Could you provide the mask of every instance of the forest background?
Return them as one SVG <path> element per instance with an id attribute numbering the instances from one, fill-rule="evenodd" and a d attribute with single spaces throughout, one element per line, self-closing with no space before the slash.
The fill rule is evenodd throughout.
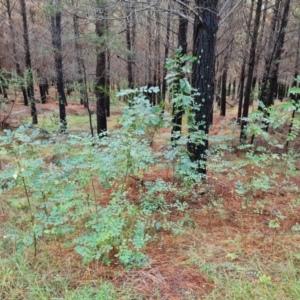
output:
<path id="1" fill-rule="evenodd" d="M 299 299 L 299 208 L 299 93 L 300 11 L 296 0 L 176 0 L 148 1 L 62 0 L 0 0 L 0 119 L 2 132 L 0 137 L 1 255 L 2 259 L 0 293 L 1 299 L 186 299 Z"/>

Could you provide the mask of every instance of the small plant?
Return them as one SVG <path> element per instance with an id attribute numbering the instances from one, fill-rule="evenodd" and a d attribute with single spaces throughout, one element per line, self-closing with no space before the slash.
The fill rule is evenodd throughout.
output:
<path id="1" fill-rule="evenodd" d="M 165 67 L 168 71 L 166 78 L 172 97 L 171 103 L 172 103 L 175 112 L 178 111 L 188 115 L 188 120 L 190 120 L 189 114 L 191 113 L 191 108 L 194 103 L 194 96 L 196 92 L 196 89 L 192 87 L 187 77 L 192 71 L 192 63 L 197 60 L 197 58 L 189 55 L 182 55 L 182 50 L 183 49 L 179 48 L 174 51 L 174 58 L 167 58 Z"/>
<path id="2" fill-rule="evenodd" d="M 127 266 L 139 266 L 143 265 L 147 262 L 147 258 L 141 251 L 150 238 L 145 231 L 145 223 L 141 220 L 139 220 L 139 214 L 138 209 L 123 198 L 125 196 L 115 195 L 113 199 L 108 206 L 100 210 L 97 215 L 92 215 L 86 223 L 86 232 L 74 240 L 75 245 L 76 243 L 75 251 L 83 257 L 83 262 L 86 263 L 96 259 L 96 260 L 101 259 L 103 263 L 109 264 L 113 258 L 110 253 L 116 253 L 115 256 L 119 258 L 120 262 Z"/>
<path id="3" fill-rule="evenodd" d="M 123 130 L 127 131 L 137 137 L 143 138 L 145 137 L 152 145 L 155 134 L 159 129 L 168 125 L 167 119 L 162 118 L 162 109 L 158 106 L 152 106 L 147 98 L 143 93 L 156 93 L 160 90 L 156 87 L 143 87 L 141 88 L 137 88 L 133 90 L 124 90 L 120 91 L 117 95 L 118 97 L 125 96 L 132 96 L 132 99 L 129 100 L 129 106 L 125 107 L 122 115 L 119 121 L 122 126 Z"/>
<path id="4" fill-rule="evenodd" d="M 259 282 L 263 284 L 271 284 L 272 282 L 272 281 L 271 277 L 264 274 L 263 274 L 259 276 Z"/>
<path id="5" fill-rule="evenodd" d="M 300 230 L 300 224 L 297 223 L 293 226 L 292 226 L 291 230 L 294 232 L 299 232 Z"/>
<path id="6" fill-rule="evenodd" d="M 178 167 L 185 154 L 178 152 L 174 157 L 165 153 L 158 155 L 154 153 L 150 145 L 157 130 L 169 123 L 163 118 L 159 107 L 152 107 L 146 98 L 141 95 L 135 97 L 131 106 L 127 107 L 120 119 L 122 128 L 101 139 L 95 138 L 89 135 L 79 136 L 67 135 L 64 139 L 64 143 L 55 143 L 51 140 L 42 141 L 38 139 L 38 130 L 29 130 L 29 126 L 23 126 L 14 132 L 6 131 L 6 135 L 0 137 L 2 153 L 12 158 L 8 169 L 0 174 L 1 184 L 0 192 L 4 194 L 13 189 L 18 191 L 17 197 L 9 197 L 8 205 L 16 209 L 18 214 L 26 213 L 26 217 L 19 218 L 17 225 L 22 229 L 22 234 L 16 237 L 16 245 L 22 245 L 20 252 L 27 251 L 28 246 L 33 244 L 35 255 L 39 253 L 39 240 L 50 242 L 54 241 L 61 247 L 73 247 L 86 264 L 96 259 L 106 264 L 118 261 L 129 268 L 145 265 L 150 259 L 143 253 L 147 243 L 161 230 L 167 230 L 176 233 L 182 232 L 183 222 L 169 220 L 169 216 L 174 210 L 183 213 L 188 205 L 182 198 L 191 194 L 190 185 L 171 183 L 159 179 L 154 182 L 144 182 L 144 174 L 159 166 L 163 168 L 165 164 L 160 162 L 162 157 L 168 157 L 168 165 L 174 162 L 178 175 L 182 167 Z M 140 184 L 139 202 L 135 204 L 129 191 L 128 182 L 132 178 Z M 39 156 L 39 152 L 46 150 L 53 153 L 56 159 L 49 164 Z M 107 199 L 103 196 L 110 189 L 114 190 Z M 189 163 L 187 160 L 184 172 L 188 172 Z"/>
<path id="7" fill-rule="evenodd" d="M 280 223 L 277 217 L 276 219 L 274 219 L 270 220 L 268 224 L 269 228 L 276 229 L 280 228 Z"/>
<path id="8" fill-rule="evenodd" d="M 226 258 L 228 258 L 232 261 L 237 259 L 238 257 L 239 256 L 235 253 L 228 253 L 226 256 Z"/>

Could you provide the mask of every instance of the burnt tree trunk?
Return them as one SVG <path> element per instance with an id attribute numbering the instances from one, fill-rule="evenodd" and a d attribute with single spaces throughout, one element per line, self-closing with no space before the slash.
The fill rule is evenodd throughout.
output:
<path id="1" fill-rule="evenodd" d="M 131 23 L 132 17 L 132 6 L 130 5 L 129 7 L 129 4 L 127 8 L 126 25 L 126 38 L 128 54 L 127 57 L 127 68 L 128 84 L 128 88 L 132 89 L 134 87 L 133 68 L 133 57 L 132 40 L 132 36 L 131 32 L 132 28 L 132 21 Z"/>
<path id="2" fill-rule="evenodd" d="M 170 39 L 171 15 L 171 1 L 169 1 L 168 4 L 167 22 L 166 27 L 166 40 L 164 57 L 164 61 L 165 63 L 169 55 Z M 166 98 L 167 82 L 165 79 L 165 78 L 167 74 L 167 70 L 164 66 L 163 73 L 162 92 L 162 96 L 164 101 L 166 101 Z"/>
<path id="3" fill-rule="evenodd" d="M 13 54 L 15 62 L 16 68 L 16 72 L 20 79 L 23 77 L 23 74 L 22 74 L 20 65 L 19 60 L 17 54 L 16 46 L 15 33 L 14 26 L 11 13 L 12 10 L 10 4 L 10 0 L 6 0 L 7 10 L 8 15 L 10 32 L 12 40 L 12 46 Z M 25 89 L 24 82 L 24 78 L 22 79 L 21 88 L 23 96 L 24 103 L 25 107 L 29 105 L 26 88 Z"/>
<path id="4" fill-rule="evenodd" d="M 106 62 L 107 60 L 106 55 L 106 51 L 103 47 L 99 46 L 97 49 L 96 75 L 95 89 L 96 101 L 97 131 L 98 135 L 107 133 L 107 126 L 106 105 L 106 94 L 105 96 L 106 90 Z M 105 14 L 104 10 L 101 6 L 101 1 L 98 1 L 98 5 L 96 15 L 96 24 L 95 22 L 96 30 L 96 34 L 99 38 L 103 38 L 105 34 L 106 29 Z"/>
<path id="5" fill-rule="evenodd" d="M 244 53 L 243 61 L 241 69 L 240 80 L 238 92 L 239 96 L 238 112 L 237 117 L 237 122 L 240 123 L 241 119 L 243 103 L 244 93 L 244 88 L 246 75 L 246 71 L 247 55 L 248 54 Z M 248 45 L 250 36 L 252 19 L 254 7 L 254 0 L 252 0 L 251 3 L 249 19 L 247 23 L 247 31 L 248 29 L 246 41 L 245 44 L 247 48 Z"/>
<path id="6" fill-rule="evenodd" d="M 87 107 L 87 91 L 85 83 L 83 68 L 83 62 L 80 43 L 79 44 L 80 37 L 79 30 L 78 17 L 76 13 L 73 16 L 74 39 L 74 41 L 76 60 L 77 65 L 78 77 L 79 77 L 78 82 L 80 85 L 79 89 L 80 95 L 80 103 L 86 107 Z"/>
<path id="7" fill-rule="evenodd" d="M 47 92 L 48 86 L 47 79 L 43 77 L 39 69 L 37 69 L 38 81 L 40 96 L 40 100 L 42 104 L 45 104 L 47 99 Z"/>
<path id="8" fill-rule="evenodd" d="M 155 56 L 155 66 L 153 82 L 154 85 L 159 87 L 160 90 L 161 88 L 161 53 L 160 49 L 161 29 L 161 23 L 160 14 L 156 9 L 155 14 L 155 37 L 154 46 L 156 55 Z M 160 104 L 161 102 L 161 89 L 159 92 L 154 94 L 155 100 L 156 98 L 155 104 Z"/>
<path id="9" fill-rule="evenodd" d="M 262 80 L 260 94 L 259 98 L 263 104 L 264 106 L 268 107 L 268 97 L 269 83 L 271 68 L 273 63 L 276 44 L 277 44 L 277 39 L 274 44 L 274 37 L 276 29 L 276 26 L 278 21 L 279 11 L 281 0 L 276 0 L 275 7 L 274 5 L 273 11 L 273 15 L 271 21 L 271 30 L 269 38 L 269 40 L 267 48 L 268 49 L 267 54 L 265 61 L 265 68 Z M 260 105 L 258 109 L 262 109 Z"/>
<path id="10" fill-rule="evenodd" d="M 148 86 L 153 86 L 153 84 L 151 82 L 153 77 L 152 74 L 152 30 L 153 30 L 152 26 L 152 22 L 151 9 L 149 9 L 147 13 L 147 23 L 148 41 L 148 48 L 146 54 L 146 65 L 147 71 L 146 69 L 147 74 L 146 77 L 147 79 L 145 83 Z M 146 1 L 149 5 L 150 7 L 151 1 L 151 0 Z M 150 98 L 150 102 L 153 102 L 152 98 L 151 100 Z"/>
<path id="11" fill-rule="evenodd" d="M 63 134 L 67 130 L 66 107 L 66 98 L 64 89 L 63 70 L 62 46 L 61 37 L 61 13 L 60 8 L 61 0 L 56 0 L 55 5 L 53 1 L 52 3 L 55 9 L 55 15 L 51 17 L 51 23 L 52 43 L 54 50 L 55 67 L 56 73 L 56 81 L 58 96 L 59 105 L 60 125 L 60 130 Z"/>
<path id="12" fill-rule="evenodd" d="M 182 119 L 184 112 L 184 108 L 179 104 L 174 103 L 176 104 L 173 104 L 172 113 L 173 118 L 172 119 L 172 135 L 171 140 L 173 141 L 177 139 L 179 139 L 182 127 Z M 178 39 L 178 47 L 182 49 L 181 52 L 182 56 L 187 54 L 187 38 L 188 22 L 185 18 L 181 17 L 179 17 Z M 181 8 L 181 12 L 185 13 L 185 8 L 182 4 Z M 187 0 L 183 0 L 183 3 L 187 4 L 188 2 Z M 179 84 L 180 78 L 177 79 L 177 84 Z M 182 65 L 178 67 L 181 69 Z M 180 134 L 175 134 L 178 133 Z"/>
<path id="13" fill-rule="evenodd" d="M 105 108 L 106 116 L 109 117 L 110 117 L 110 50 L 107 46 L 105 54 L 106 56 L 105 81 Z M 109 29 L 109 24 L 107 18 L 105 24 L 106 25 L 105 29 L 107 33 Z"/>
<path id="14" fill-rule="evenodd" d="M 220 114 L 221 116 L 225 116 L 226 114 L 226 98 L 227 92 L 226 88 L 227 84 L 227 76 L 228 70 L 227 59 L 225 58 L 224 62 L 224 66 L 222 76 L 222 86 L 221 93 L 220 110 Z"/>
<path id="15" fill-rule="evenodd" d="M 232 84 L 230 80 L 229 81 L 229 82 L 226 95 L 229 96 L 231 95 L 231 90 Z"/>
<path id="16" fill-rule="evenodd" d="M 221 95 L 220 110 L 220 114 L 221 116 L 225 116 L 226 114 L 226 98 L 227 94 L 229 97 L 230 93 L 230 84 L 227 90 L 227 80 L 229 61 L 231 55 L 232 45 L 231 43 L 230 49 L 227 50 L 225 55 L 223 67 L 222 78 L 222 86 Z"/>
<path id="17" fill-rule="evenodd" d="M 256 70 L 257 64 L 258 63 L 257 60 L 254 67 L 253 76 L 251 87 L 250 102 L 250 104 L 253 104 L 254 100 L 256 85 L 257 79 L 254 74 Z M 256 57 L 257 59 L 257 54 Z"/>
<path id="18" fill-rule="evenodd" d="M 254 73 L 255 75 L 254 76 L 256 79 L 259 78 L 259 67 L 260 61 L 262 57 L 262 54 L 264 50 L 267 45 L 265 39 L 265 31 L 266 25 L 267 9 L 269 2 L 269 0 L 264 0 L 264 5 L 263 3 L 264 9 L 262 12 L 262 19 L 260 28 L 260 32 L 257 45 L 257 52 L 256 57 L 257 55 L 255 69 Z"/>
<path id="19" fill-rule="evenodd" d="M 202 8 L 200 12 L 199 11 L 200 20 L 195 16 L 193 42 L 193 55 L 199 58 L 193 65 L 192 86 L 197 89 L 198 93 L 195 97 L 195 105 L 198 106 L 194 111 L 194 119 L 197 131 L 203 132 L 206 135 L 208 135 L 212 112 L 213 111 L 214 89 L 215 65 L 215 53 L 216 35 L 218 27 L 217 15 L 216 11 L 217 11 L 218 0 L 213 0 L 209 1 L 203 0 L 196 0 L 196 5 Z M 203 141 L 190 141 L 188 144 L 188 150 L 191 160 L 199 163 L 198 166 L 197 171 L 204 176 L 206 175 L 206 167 L 208 144 L 208 140 L 206 136 Z M 196 129 L 194 128 L 189 130 L 191 134 Z"/>
<path id="20" fill-rule="evenodd" d="M 38 122 L 37 113 L 34 94 L 34 90 L 33 75 L 31 65 L 31 58 L 29 42 L 28 24 L 27 22 L 26 1 L 24 0 L 20 0 L 21 10 L 22 19 L 23 25 L 23 34 L 25 53 L 26 76 L 27 86 L 27 91 L 30 105 L 31 109 L 32 122 L 33 124 L 37 124 Z"/>
<path id="21" fill-rule="evenodd" d="M 248 74 L 247 81 L 245 89 L 244 103 L 242 116 L 243 118 L 241 124 L 241 133 L 240 137 L 242 141 L 246 139 L 246 132 L 245 132 L 247 124 L 246 118 L 248 117 L 250 101 L 252 84 L 253 79 L 254 69 L 256 57 L 256 49 L 260 23 L 262 7 L 262 0 L 258 0 L 257 3 L 256 11 L 255 15 L 254 26 L 250 51 L 249 60 Z"/>
<path id="22" fill-rule="evenodd" d="M 236 93 L 236 79 L 234 79 L 232 86 L 232 99 L 235 99 Z"/>
<path id="23" fill-rule="evenodd" d="M 274 102 L 276 91 L 278 79 L 278 75 L 279 67 L 281 59 L 281 55 L 283 51 L 284 42 L 286 29 L 288 21 L 288 17 L 290 8 L 290 0 L 286 0 L 283 11 L 277 42 L 275 46 L 276 48 L 273 63 L 270 70 L 269 89 L 267 100 L 267 107 L 271 106 Z"/>

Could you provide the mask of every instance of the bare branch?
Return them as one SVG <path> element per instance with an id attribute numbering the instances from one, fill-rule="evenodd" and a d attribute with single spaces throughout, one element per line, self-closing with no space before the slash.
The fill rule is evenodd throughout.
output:
<path id="1" fill-rule="evenodd" d="M 219 27 L 223 22 L 224 24 L 224 22 L 232 13 L 241 3 L 243 0 L 240 0 L 230 11 L 227 15 L 227 16 L 224 17 L 219 24 Z"/>

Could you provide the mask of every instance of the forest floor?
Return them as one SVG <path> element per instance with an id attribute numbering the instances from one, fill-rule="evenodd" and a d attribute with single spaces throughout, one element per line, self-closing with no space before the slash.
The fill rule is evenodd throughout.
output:
<path id="1" fill-rule="evenodd" d="M 300 237 L 297 224 L 300 224 L 300 194 L 280 190 L 284 174 L 277 177 L 279 189 L 266 192 L 261 191 L 253 192 L 252 199 L 245 208 L 233 184 L 239 179 L 238 175 L 231 177 L 224 173 L 216 174 L 210 170 L 201 201 L 190 204 L 188 213 L 172 215 L 173 220 L 184 219 L 184 233 L 176 235 L 166 232 L 162 233 L 158 239 L 147 246 L 146 253 L 152 260 L 147 267 L 128 270 L 116 263 L 107 267 L 96 261 L 83 266 L 80 257 L 70 249 L 61 248 L 60 243 L 47 244 L 47 251 L 41 252 L 34 264 L 30 255 L 21 261 L 10 257 L 10 253 L 6 251 L 3 242 L 0 258 L 0 278 L 0 295 L 7 295 L 3 299 L 159 299 L 173 300 L 190 299 L 300 299 Z M 71 97 L 66 108 L 70 132 L 89 131 L 89 124 L 86 110 Z M 58 103 L 50 96 L 47 104 L 37 104 L 39 122 L 38 126 L 46 130 L 58 128 Z M 231 126 L 236 116 L 236 107 L 230 108 L 226 117 L 221 117 L 217 110 L 214 116 L 214 124 L 210 132 L 212 136 L 225 135 L 229 132 L 236 134 L 237 129 Z M 15 127 L 29 121 L 30 109 L 16 101 L 9 120 L 10 127 Z M 107 120 L 110 130 L 118 126 L 117 120 L 124 105 L 120 104 L 112 106 L 112 117 Z M 0 235 L 5 236 L 6 225 L 10 217 L 8 211 L 2 207 L 0 211 Z M 171 180 L 169 172 L 161 170 L 153 174 L 145 174 L 146 180 L 154 180 L 160 178 Z M 165 128 L 154 141 L 153 149 L 158 149 L 166 144 Z M 224 161 L 236 161 L 245 157 L 243 152 L 235 151 L 223 157 Z M 133 179 L 130 183 L 132 193 L 136 192 L 136 184 Z M 300 188 L 300 180 L 295 178 L 290 180 Z"/>

